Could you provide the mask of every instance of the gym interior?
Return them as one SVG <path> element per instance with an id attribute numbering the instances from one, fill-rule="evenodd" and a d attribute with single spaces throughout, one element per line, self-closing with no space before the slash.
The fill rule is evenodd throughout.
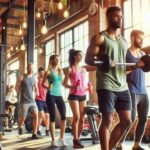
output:
<path id="1" fill-rule="evenodd" d="M 60 56 L 60 65 L 64 72 L 69 65 L 68 60 L 69 52 L 68 54 L 69 49 L 73 48 L 81 50 L 83 53 L 83 60 L 82 64 L 86 69 L 86 82 L 90 81 L 92 84 L 92 93 L 86 92 L 87 104 L 93 108 L 91 110 L 85 109 L 86 115 L 84 123 L 84 131 L 82 134 L 83 141 L 86 145 L 84 149 L 100 149 L 98 134 L 98 128 L 101 120 L 101 116 L 98 111 L 96 87 L 96 71 L 84 62 L 85 54 L 91 39 L 93 36 L 101 31 L 106 29 L 107 25 L 105 14 L 108 7 L 114 5 L 121 7 L 123 11 L 123 25 L 120 31 L 127 41 L 128 45 L 130 45 L 130 34 L 133 29 L 141 29 L 144 33 L 144 40 L 142 49 L 146 54 L 150 54 L 150 0 L 0 0 L 0 69 L 0 142 L 3 150 L 43 150 L 54 149 L 58 150 L 60 148 L 50 148 L 50 137 L 43 137 L 37 140 L 31 140 L 30 138 L 32 130 L 32 126 L 30 121 L 24 125 L 25 134 L 18 136 L 18 131 L 17 118 L 19 114 L 19 94 L 17 94 L 17 103 L 15 115 L 16 119 L 15 123 L 12 123 L 12 117 L 8 111 L 6 115 L 5 106 L 7 87 L 11 86 L 11 85 L 15 87 L 18 77 L 26 72 L 27 64 L 32 62 L 34 66 L 34 75 L 37 76 L 38 68 L 42 66 L 47 70 L 50 55 L 57 54 Z M 71 138 L 72 140 L 71 131 L 72 112 L 67 99 L 69 91 L 65 88 L 63 88 L 63 96 L 66 107 L 67 123 L 65 135 L 69 146 L 61 149 L 68 150 L 72 150 Z M 143 147 L 148 150 L 148 143 L 150 143 L 150 110 L 149 110 L 147 122 L 142 142 Z M 134 131 L 137 121 L 136 119 L 128 135 L 124 144 L 125 150 L 131 149 L 130 145 L 132 145 Z M 150 99 L 150 72 L 147 72 L 145 80 L 147 91 Z M 56 122 L 56 137 L 59 133 L 59 127 L 60 117 L 58 113 L 56 113 L 57 117 Z M 117 123 L 118 118 L 116 113 L 111 128 Z M 5 118 L 8 118 L 8 128 L 5 128 L 5 124 L 4 122 Z M 29 120 L 31 119 L 29 115 Z"/>

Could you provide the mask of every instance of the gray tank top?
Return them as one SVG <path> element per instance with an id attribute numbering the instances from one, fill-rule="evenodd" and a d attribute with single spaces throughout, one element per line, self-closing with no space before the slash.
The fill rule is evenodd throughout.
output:
<path id="1" fill-rule="evenodd" d="M 35 80 L 34 76 L 28 77 L 26 76 L 28 75 L 24 75 L 24 77 L 22 81 L 21 82 L 21 95 L 20 99 L 21 97 L 20 102 L 23 103 L 33 103 L 35 101 L 34 94 L 34 90 Z"/>

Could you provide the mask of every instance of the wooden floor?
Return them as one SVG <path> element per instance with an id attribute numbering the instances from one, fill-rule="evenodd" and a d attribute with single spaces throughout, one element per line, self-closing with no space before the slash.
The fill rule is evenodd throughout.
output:
<path id="1" fill-rule="evenodd" d="M 58 147 L 60 148 L 51 148 L 50 145 L 50 137 L 42 136 L 40 139 L 36 140 L 32 140 L 31 138 L 31 134 L 27 133 L 26 133 L 22 135 L 18 135 L 17 130 L 12 132 L 6 133 L 5 132 L 5 136 L 4 136 L 2 141 L 0 141 L 1 144 L 3 148 L 3 150 L 73 150 L 72 145 L 72 135 L 70 133 L 65 135 L 67 143 L 68 143 L 68 147 L 64 148 Z M 86 146 L 85 147 L 84 149 L 81 150 L 100 150 L 100 146 L 99 144 L 93 145 L 91 141 L 85 141 L 82 143 Z M 132 146 L 133 142 L 131 141 L 126 141 L 123 146 L 124 150 L 132 150 Z M 150 150 L 147 144 L 142 144 L 142 145 L 145 149 L 146 150 Z M 59 131 L 57 131 L 56 135 L 58 140 L 58 137 Z"/>

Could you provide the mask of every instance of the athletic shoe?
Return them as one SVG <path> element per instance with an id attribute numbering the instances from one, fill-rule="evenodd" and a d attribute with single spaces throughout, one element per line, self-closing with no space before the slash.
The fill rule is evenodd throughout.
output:
<path id="1" fill-rule="evenodd" d="M 51 147 L 55 147 L 54 148 L 58 147 L 58 145 L 56 141 L 51 141 Z"/>
<path id="2" fill-rule="evenodd" d="M 63 147 L 67 147 L 68 145 L 64 139 L 59 139 L 58 142 L 59 142 L 59 146 Z"/>
<path id="3" fill-rule="evenodd" d="M 140 147 L 134 148 L 136 147 L 132 147 L 132 150 L 145 150 L 145 149 L 139 146 Z"/>
<path id="4" fill-rule="evenodd" d="M 19 135 L 22 135 L 23 133 L 22 128 L 19 128 L 18 131 Z"/>
<path id="5" fill-rule="evenodd" d="M 123 150 L 122 146 L 120 146 L 122 145 L 118 146 L 117 145 L 116 150 Z"/>
<path id="6" fill-rule="evenodd" d="M 73 147 L 76 148 L 84 148 L 84 144 L 83 146 L 80 141 L 76 139 L 73 139 Z"/>
<path id="7" fill-rule="evenodd" d="M 50 135 L 49 130 L 45 130 L 45 135 L 48 136 Z"/>
<path id="8" fill-rule="evenodd" d="M 42 136 L 41 131 L 37 131 L 37 135 Z"/>
<path id="9" fill-rule="evenodd" d="M 38 139 L 40 138 L 36 135 L 38 134 L 32 134 L 32 139 Z"/>

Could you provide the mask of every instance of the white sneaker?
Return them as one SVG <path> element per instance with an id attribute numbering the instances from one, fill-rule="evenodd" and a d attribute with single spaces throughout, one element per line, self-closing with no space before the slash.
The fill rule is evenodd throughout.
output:
<path id="1" fill-rule="evenodd" d="M 51 147 L 58 147 L 58 145 L 56 141 L 51 141 Z"/>
<path id="2" fill-rule="evenodd" d="M 68 145 L 65 140 L 60 138 L 59 140 L 58 138 L 59 145 L 62 147 L 67 147 Z"/>

